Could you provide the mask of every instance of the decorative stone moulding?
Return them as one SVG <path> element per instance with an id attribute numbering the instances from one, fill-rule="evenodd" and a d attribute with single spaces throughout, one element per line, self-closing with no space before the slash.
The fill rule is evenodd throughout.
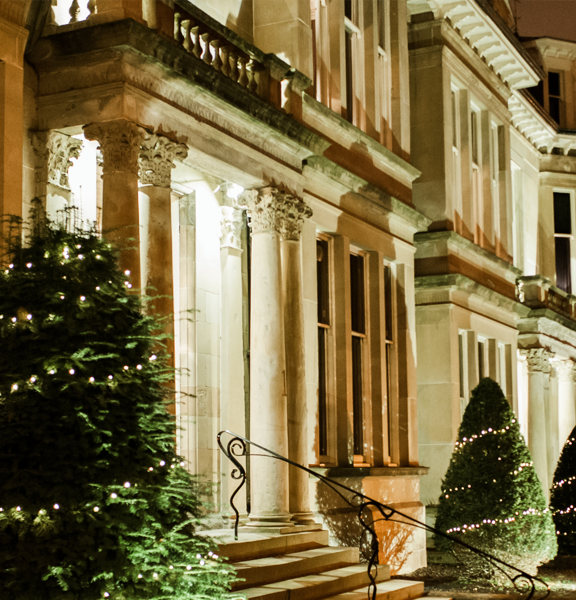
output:
<path id="1" fill-rule="evenodd" d="M 139 179 L 141 184 L 162 187 L 170 187 L 171 183 L 171 170 L 175 167 L 174 160 L 184 160 L 188 153 L 187 145 L 174 142 L 162 136 L 153 134 L 144 140 L 140 149 L 139 160 Z"/>
<path id="2" fill-rule="evenodd" d="M 521 352 L 526 358 L 529 372 L 542 372 L 548 374 L 551 370 L 550 359 L 554 357 L 555 354 L 544 348 L 531 348 L 533 349 L 523 350 Z"/>
<path id="3" fill-rule="evenodd" d="M 408 0 L 408 7 L 411 15 L 432 12 L 436 20 L 442 18 L 449 20 L 450 24 L 459 34 L 512 90 L 537 85 L 539 77 L 537 69 L 527 60 L 521 47 L 511 39 L 507 37 L 487 13 L 473 0 Z"/>
<path id="4" fill-rule="evenodd" d="M 98 141 L 104 158 L 103 163 L 103 175 L 114 172 L 128 172 L 133 173 L 138 171 L 138 162 L 141 144 L 150 136 L 144 129 L 131 121 L 120 120 L 101 123 L 94 123 L 84 127 L 84 134 L 87 139 Z"/>
<path id="5" fill-rule="evenodd" d="M 43 131 L 39 132 L 30 132 L 31 141 L 36 158 L 36 173 L 37 195 L 45 196 L 42 187 L 49 183 L 60 187 L 69 190 L 68 170 L 73 164 L 71 159 L 79 157 L 82 145 L 81 140 L 56 131 Z"/>
<path id="6" fill-rule="evenodd" d="M 312 215 L 312 211 L 304 201 L 290 194 L 271 187 L 266 187 L 259 190 L 248 190 L 242 193 L 239 200 L 245 204 L 251 216 L 252 234 L 267 231 L 274 231 L 280 233 L 284 239 L 293 240 L 299 240 L 304 220 Z"/>

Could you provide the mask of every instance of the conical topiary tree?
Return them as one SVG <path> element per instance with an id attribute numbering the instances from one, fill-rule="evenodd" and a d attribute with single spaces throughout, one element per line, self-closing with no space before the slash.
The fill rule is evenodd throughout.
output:
<path id="1" fill-rule="evenodd" d="M 437 528 L 534 575 L 539 565 L 556 555 L 556 542 L 551 514 L 547 507 L 542 488 L 532 464 L 532 460 L 512 411 L 498 384 L 489 378 L 484 378 L 474 390 L 463 417 L 454 451 L 445 477 L 443 481 L 436 522 Z M 468 576 L 504 581 L 499 571 L 473 553 L 461 550 L 457 545 L 437 535 L 437 545 L 440 549 L 453 550 L 462 561 Z"/>
<path id="2" fill-rule="evenodd" d="M 0 271 L 0 599 L 5 600 L 111 600 L 224 598 L 232 576 L 229 567 L 221 563 L 208 540 L 194 533 L 202 507 L 193 480 L 174 448 L 174 420 L 166 411 L 167 389 L 163 384 L 172 376 L 153 331 L 157 328 L 152 319 L 142 314 L 140 296 L 130 293 L 127 275 L 118 270 L 115 250 L 93 232 L 67 231 L 65 227 L 44 227 L 38 221 L 26 247 L 14 248 L 8 265 Z"/>
<path id="3" fill-rule="evenodd" d="M 566 555 L 576 555 L 576 426 L 572 431 L 565 444 L 557 465 L 551 490 L 550 505 L 556 529 L 559 554 Z"/>

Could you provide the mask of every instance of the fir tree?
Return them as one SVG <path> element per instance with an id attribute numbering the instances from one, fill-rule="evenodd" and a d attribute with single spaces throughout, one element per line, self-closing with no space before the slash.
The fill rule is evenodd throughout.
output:
<path id="1" fill-rule="evenodd" d="M 232 578 L 230 567 L 221 563 L 208 540 L 195 533 L 202 507 L 194 481 L 174 449 L 175 425 L 166 408 L 169 400 L 166 383 L 173 376 L 154 331 L 159 329 L 152 318 L 143 315 L 140 297 L 130 291 L 129 274 L 118 271 L 116 250 L 93 232 L 69 231 L 63 226 L 43 226 L 38 220 L 26 247 L 14 248 L 8 265 L 0 273 L 0 597 L 5 600 L 169 599 L 223 598 Z"/>
<path id="2" fill-rule="evenodd" d="M 538 566 L 556 555 L 556 542 L 551 514 L 549 510 L 528 449 L 520 432 L 517 421 L 498 384 L 489 378 L 484 378 L 474 390 L 463 417 L 454 451 L 442 487 L 435 528 L 459 538 L 463 541 L 534 575 Z M 493 579 L 504 582 L 501 572 L 476 555 L 437 535 L 437 545 L 440 549 L 453 550 L 462 561 L 469 576 Z"/>
<path id="3" fill-rule="evenodd" d="M 556 529 L 559 553 L 563 555 L 576 555 L 576 426 L 566 441 L 555 472 L 551 493 L 550 504 Z"/>

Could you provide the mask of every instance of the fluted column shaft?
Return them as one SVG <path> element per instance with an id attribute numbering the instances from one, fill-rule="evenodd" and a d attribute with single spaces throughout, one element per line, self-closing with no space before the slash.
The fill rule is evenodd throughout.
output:
<path id="1" fill-rule="evenodd" d="M 306 396 L 304 316 L 303 286 L 301 252 L 301 233 L 304 220 L 312 215 L 311 209 L 301 200 L 295 197 L 286 195 L 283 207 L 282 238 L 281 246 L 283 281 L 284 315 L 285 329 L 287 333 L 285 340 L 288 433 L 289 457 L 293 462 L 307 467 L 309 462 L 308 449 L 307 407 Z M 290 510 L 297 525 L 313 522 L 313 516 L 310 510 L 308 474 L 300 469 L 289 466 L 290 492 Z"/>
<path id="2" fill-rule="evenodd" d="M 549 360 L 551 353 L 541 347 L 525 351 L 527 360 L 529 381 L 528 404 L 528 444 L 534 463 L 534 467 L 542 485 L 545 495 L 548 496 L 548 483 L 549 479 L 547 451 L 546 403 L 546 382 L 551 371 Z"/>
<path id="3" fill-rule="evenodd" d="M 241 197 L 251 214 L 252 234 L 250 365 L 250 412 L 257 417 L 253 421 L 254 426 L 250 433 L 252 440 L 284 456 L 288 455 L 286 378 L 282 286 L 280 248 L 280 227 L 282 196 L 273 188 L 245 191 Z M 251 459 L 251 510 L 249 526 L 260 527 L 284 527 L 290 522 L 288 465 L 281 461 L 254 455 Z"/>

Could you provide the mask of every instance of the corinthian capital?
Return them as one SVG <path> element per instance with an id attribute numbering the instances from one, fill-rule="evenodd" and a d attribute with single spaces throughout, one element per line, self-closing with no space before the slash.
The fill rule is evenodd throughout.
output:
<path id="1" fill-rule="evenodd" d="M 251 220 L 252 234 L 269 231 L 280 233 L 280 223 L 282 215 L 282 195 L 276 188 L 270 187 L 266 187 L 259 190 L 247 190 L 240 195 L 239 199 L 240 203 L 245 204 L 250 214 Z"/>
<path id="2" fill-rule="evenodd" d="M 550 373 L 551 369 L 550 360 L 555 354 L 543 348 L 532 348 L 534 349 L 524 350 L 521 353 L 526 356 L 529 373 L 536 372 Z"/>
<path id="3" fill-rule="evenodd" d="M 280 191 L 272 187 L 266 187 L 259 190 L 246 190 L 238 200 L 246 205 L 251 217 L 252 233 L 267 231 L 274 231 L 280 233 L 284 239 L 293 240 L 299 240 L 304 220 L 312 215 L 312 211 L 304 201 L 288 193 Z"/>
<path id="4" fill-rule="evenodd" d="M 124 120 L 118 120 L 101 123 L 94 123 L 84 127 L 84 134 L 87 139 L 99 141 L 103 157 L 103 174 L 117 172 L 136 173 L 138 169 L 138 159 L 142 142 L 149 136 L 143 128 L 130 121 Z"/>
<path id="5" fill-rule="evenodd" d="M 282 217 L 280 225 L 282 237 L 286 240 L 293 240 L 298 241 L 300 238 L 304 221 L 308 218 L 312 216 L 312 210 L 302 199 L 288 194 L 284 194 L 283 202 L 281 210 L 282 212 Z"/>
<path id="6" fill-rule="evenodd" d="M 154 134 L 145 139 L 140 149 L 139 158 L 139 179 L 142 184 L 169 188 L 171 184 L 171 171 L 174 167 L 174 159 L 184 160 L 188 153 L 187 145 L 174 142 L 163 136 Z"/>
<path id="7" fill-rule="evenodd" d="M 35 173 L 37 188 L 36 192 L 39 197 L 44 197 L 46 193 L 46 184 L 50 183 L 69 190 L 68 170 L 72 164 L 71 159 L 79 157 L 82 144 L 82 140 L 54 131 L 30 132 L 33 149 L 36 157 L 36 169 Z"/>

